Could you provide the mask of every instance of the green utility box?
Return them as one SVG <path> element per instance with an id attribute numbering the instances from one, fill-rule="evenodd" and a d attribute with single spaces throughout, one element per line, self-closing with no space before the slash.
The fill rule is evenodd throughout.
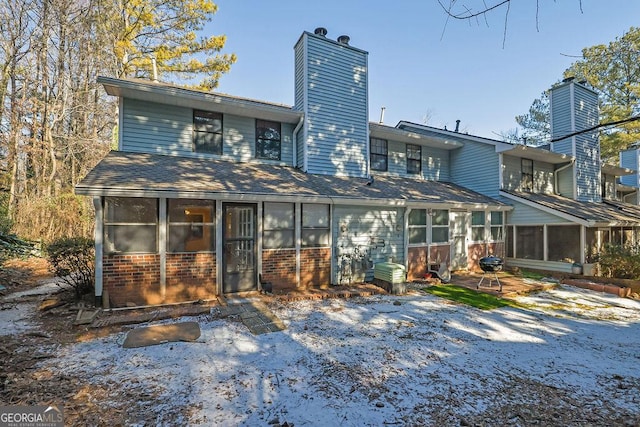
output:
<path id="1" fill-rule="evenodd" d="M 374 284 L 383 288 L 388 292 L 395 294 L 404 294 L 406 291 L 405 281 L 406 283 L 406 269 L 404 265 L 387 262 L 383 262 L 379 263 L 376 263 L 374 267 Z"/>

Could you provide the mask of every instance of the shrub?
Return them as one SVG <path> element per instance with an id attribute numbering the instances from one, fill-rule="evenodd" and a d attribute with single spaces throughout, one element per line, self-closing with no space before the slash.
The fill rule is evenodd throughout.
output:
<path id="1" fill-rule="evenodd" d="M 93 240 L 82 237 L 71 237 L 69 238 L 62 238 L 55 241 L 47 246 L 48 259 L 53 273 L 65 283 L 71 286 L 75 293 L 76 298 L 79 299 L 85 294 L 94 290 L 94 261 L 95 257 Z"/>
<path id="2" fill-rule="evenodd" d="M 602 274 L 607 277 L 626 279 L 640 279 L 640 246 L 636 245 L 606 245 L 603 252 L 600 254 L 599 261 Z"/>

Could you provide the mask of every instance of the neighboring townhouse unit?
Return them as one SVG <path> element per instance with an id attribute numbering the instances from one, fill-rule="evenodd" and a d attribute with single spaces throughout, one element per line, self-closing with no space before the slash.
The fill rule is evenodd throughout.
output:
<path id="1" fill-rule="evenodd" d="M 275 290 L 346 284 L 371 279 L 374 263 L 392 261 L 406 266 L 409 279 L 423 277 L 426 272 L 443 264 L 454 270 L 477 268 L 478 259 L 490 254 L 506 257 L 509 264 L 564 271 L 568 258 L 584 261 L 584 248 L 595 242 L 635 239 L 639 213 L 630 214 L 619 196 L 622 187 L 608 177 L 621 174 L 622 168 L 603 168 L 607 185 L 600 186 L 599 158 L 581 158 L 578 136 L 549 150 L 510 144 L 407 122 L 394 127 L 368 122 L 368 53 L 351 46 L 346 35 L 334 42 L 321 27 L 313 33 L 304 32 L 295 46 L 295 105 L 291 107 L 142 80 L 99 78 L 108 94 L 119 98 L 118 151 L 111 152 L 76 186 L 76 193 L 93 197 L 96 214 L 96 299 L 108 296 L 112 306 L 152 304 L 210 298 L 220 294 L 259 290 L 261 281 L 270 282 Z M 595 180 L 582 172 L 591 159 L 598 163 Z M 609 204 L 599 201 L 601 188 L 615 195 Z M 584 87 L 569 81 L 564 85 L 580 92 Z M 562 107 L 571 114 L 572 103 Z M 570 120 L 575 130 L 582 125 Z"/>

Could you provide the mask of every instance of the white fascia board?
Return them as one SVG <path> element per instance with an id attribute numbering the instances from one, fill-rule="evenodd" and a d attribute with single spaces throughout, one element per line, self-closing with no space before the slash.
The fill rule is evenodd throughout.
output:
<path id="1" fill-rule="evenodd" d="M 376 123 L 371 122 L 369 123 L 370 135 L 371 137 L 418 145 L 447 150 L 453 150 L 464 146 L 464 144 L 460 142 L 446 139 L 439 139 L 420 134 L 421 133 L 412 132 L 388 126 L 381 125 Z"/>
<path id="2" fill-rule="evenodd" d="M 594 227 L 595 222 L 585 220 L 556 210 L 539 204 L 531 201 L 527 199 L 524 199 L 506 192 L 500 191 L 500 195 L 504 197 L 521 203 L 539 210 L 570 221 L 570 222 L 589 227 Z"/>
<path id="3" fill-rule="evenodd" d="M 538 148 L 521 145 L 514 145 L 507 144 L 500 146 L 496 144 L 496 153 L 507 154 L 511 156 L 523 158 L 554 164 L 560 164 L 567 163 L 573 160 L 573 157 L 565 154 L 557 153 Z"/>
<path id="4" fill-rule="evenodd" d="M 208 110 L 234 115 L 259 118 L 294 124 L 298 122 L 303 113 L 284 105 L 270 104 L 265 102 L 221 94 L 204 92 L 153 82 L 124 80 L 105 77 L 98 77 L 97 82 L 102 84 L 109 95 L 181 107 Z"/>

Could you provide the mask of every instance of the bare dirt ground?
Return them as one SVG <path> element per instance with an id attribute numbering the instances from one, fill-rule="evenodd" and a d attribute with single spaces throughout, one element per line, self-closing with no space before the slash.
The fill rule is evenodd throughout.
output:
<path id="1" fill-rule="evenodd" d="M 61 306 L 47 310 L 37 309 L 44 297 L 40 295 L 26 296 L 10 302 L 0 300 L 0 310 L 11 310 L 19 305 L 32 305 L 27 319 L 35 326 L 20 334 L 0 336 L 0 403 L 10 405 L 46 405 L 60 402 L 64 408 L 65 425 L 78 425 L 107 426 L 128 424 L 132 413 L 136 413 L 139 419 L 153 419 L 152 407 L 136 407 L 138 402 L 148 402 L 150 398 L 143 389 L 136 393 L 129 390 L 125 393 L 117 387 L 107 387 L 87 383 L 82 379 L 53 370 L 40 368 L 37 364 L 47 359 L 55 359 L 60 348 L 71 343 L 86 341 L 118 331 L 122 328 L 91 329 L 73 324 L 78 310 L 71 291 L 64 291 L 56 294 L 54 298 L 60 300 Z M 47 261 L 39 258 L 32 258 L 25 260 L 10 260 L 0 272 L 0 282 L 8 288 L 4 294 L 26 291 L 53 279 Z M 108 401 L 109 405 L 101 404 Z"/>
<path id="2" fill-rule="evenodd" d="M 51 369 L 55 364 L 48 363 L 49 368 L 42 368 L 43 361 L 55 360 L 61 349 L 74 343 L 87 341 L 121 332 L 124 326 L 95 329 L 73 324 L 78 308 L 69 291 L 54 295 L 60 302 L 59 306 L 45 310 L 37 309 L 44 297 L 40 295 L 27 295 L 14 300 L 3 298 L 10 294 L 27 290 L 52 279 L 45 261 L 37 259 L 24 261 L 11 261 L 0 274 L 0 283 L 9 288 L 0 295 L 0 311 L 15 310 L 20 306 L 27 311 L 15 311 L 32 325 L 23 332 L 0 336 L 0 404 L 23 405 L 58 403 L 64 406 L 65 425 L 156 425 L 158 407 L 166 404 L 165 398 L 155 394 L 154 388 L 142 384 L 138 387 L 122 387 L 117 383 L 109 381 L 88 381 L 86 374 L 71 375 L 68 370 Z M 394 424 L 407 425 L 516 426 L 567 426 L 571 425 L 592 426 L 640 426 L 640 417 L 637 407 L 620 407 L 616 402 L 617 396 L 636 396 L 636 402 L 640 402 L 640 381 L 636 374 L 628 377 L 619 375 L 608 379 L 606 387 L 610 390 L 610 399 L 579 399 L 571 389 L 537 381 L 519 373 L 504 371 L 503 376 L 504 382 L 498 391 L 492 390 L 495 400 L 488 396 L 490 403 L 484 412 L 460 416 L 456 409 L 464 406 L 465 392 L 454 385 L 434 396 L 423 406 L 417 406 L 409 418 Z M 198 408 L 189 405 L 173 406 L 169 412 L 163 415 L 161 424 L 170 425 L 190 420 Z M 285 303 L 270 302 L 273 308 L 285 314 L 290 310 L 295 311 L 295 302 Z M 637 360 L 630 362 L 628 369 L 634 372 Z M 215 315 L 206 315 L 199 320 L 212 320 Z M 334 368 L 327 378 L 337 375 Z"/>

